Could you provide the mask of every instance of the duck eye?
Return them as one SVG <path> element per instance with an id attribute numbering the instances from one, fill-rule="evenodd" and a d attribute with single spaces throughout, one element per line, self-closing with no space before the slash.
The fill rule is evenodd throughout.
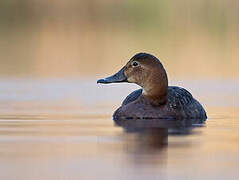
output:
<path id="1" fill-rule="evenodd" d="M 132 62 L 134 63 L 132 64 L 134 67 L 138 66 L 138 62 L 134 61 L 136 62 Z"/>

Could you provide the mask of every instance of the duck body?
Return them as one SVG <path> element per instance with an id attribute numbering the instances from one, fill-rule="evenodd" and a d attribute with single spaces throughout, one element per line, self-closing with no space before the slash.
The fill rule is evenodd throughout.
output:
<path id="1" fill-rule="evenodd" d="M 120 71 L 113 75 L 103 79 L 98 80 L 97 83 L 102 83 L 104 84 L 125 82 L 137 84 L 143 88 L 135 91 L 126 97 L 121 106 L 114 112 L 113 117 L 115 119 L 123 118 L 130 119 L 206 119 L 207 117 L 206 113 L 204 109 L 200 103 L 185 89 L 180 87 L 172 86 L 168 86 L 168 80 L 166 72 L 161 62 L 154 56 L 150 54 L 146 53 L 138 53 L 130 59 L 124 67 Z"/>
<path id="2" fill-rule="evenodd" d="M 207 117 L 206 113 L 204 109 L 200 103 L 195 99 L 193 97 L 186 89 L 180 87 L 172 86 L 168 86 L 168 98 L 166 103 L 158 106 L 153 105 L 142 95 L 143 89 L 139 89 L 133 92 L 127 96 L 120 107 L 114 112 L 113 117 L 115 119 L 123 118 L 128 119 L 185 119 L 206 119 Z"/>

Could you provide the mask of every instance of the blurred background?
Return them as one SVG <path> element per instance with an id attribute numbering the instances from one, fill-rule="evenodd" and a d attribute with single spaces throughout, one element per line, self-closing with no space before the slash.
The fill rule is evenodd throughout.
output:
<path id="1" fill-rule="evenodd" d="M 47 180 L 63 180 L 96 179 L 100 177 L 104 179 L 203 179 L 238 179 L 239 125 L 239 70 L 239 0 L 96 0 L 0 0 L 0 156 L 0 179 Z M 177 136 L 176 134 L 168 137 L 168 145 L 161 147 L 153 146 L 156 138 L 146 135 L 130 135 L 124 132 L 122 128 L 114 126 L 111 115 L 128 94 L 139 87 L 128 83 L 104 85 L 96 85 L 97 79 L 110 75 L 117 71 L 137 52 L 147 52 L 159 57 L 167 71 L 170 85 L 182 86 L 191 92 L 207 111 L 208 119 L 204 125 L 198 125 L 187 135 Z"/>
<path id="2" fill-rule="evenodd" d="M 152 0 L 148 1 L 140 0 L 68 0 L 1 0 L 0 5 L 0 77 L 57 78 L 96 78 L 116 72 L 122 66 L 137 52 L 146 52 L 151 53 L 160 58 L 166 68 L 171 80 L 184 78 L 193 79 L 237 79 L 239 75 L 238 67 L 239 47 L 239 1 L 233 0 L 202 0 L 198 1 L 184 0 Z"/>

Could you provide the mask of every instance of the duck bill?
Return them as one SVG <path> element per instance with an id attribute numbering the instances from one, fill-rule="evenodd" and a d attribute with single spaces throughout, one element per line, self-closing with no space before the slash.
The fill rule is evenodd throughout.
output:
<path id="1" fill-rule="evenodd" d="M 112 83 L 117 83 L 124 82 L 128 82 L 127 79 L 128 78 L 124 75 L 125 65 L 120 71 L 113 75 L 103 79 L 100 79 L 96 82 L 99 83 L 105 84 Z"/>

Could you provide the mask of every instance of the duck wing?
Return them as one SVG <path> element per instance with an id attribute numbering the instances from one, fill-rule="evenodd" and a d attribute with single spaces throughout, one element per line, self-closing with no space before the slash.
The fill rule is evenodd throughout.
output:
<path id="1" fill-rule="evenodd" d="M 142 94 L 143 90 L 141 89 L 137 89 L 139 90 L 136 90 L 129 94 L 124 100 L 122 104 L 122 106 L 134 101 Z"/>
<path id="2" fill-rule="evenodd" d="M 180 87 L 174 86 L 169 86 L 168 89 L 168 101 L 169 105 L 173 106 L 174 107 L 179 107 L 184 106 L 188 104 L 193 101 L 193 98 L 191 94 L 185 89 Z M 125 105 L 136 100 L 142 93 L 143 91 L 142 89 L 138 89 L 129 94 L 124 100 L 122 104 L 123 105 Z"/>
<path id="3" fill-rule="evenodd" d="M 189 92 L 185 89 L 180 87 L 174 86 L 169 86 L 168 89 L 168 105 L 173 107 L 181 109 L 182 108 L 188 105 L 194 101 L 194 99 L 190 92 Z"/>
<path id="4" fill-rule="evenodd" d="M 187 118 L 201 118 L 206 119 L 207 117 L 206 113 L 204 109 L 200 103 L 195 99 L 193 97 L 190 92 L 183 88 L 175 86 L 169 86 L 168 89 L 168 101 L 166 105 L 166 107 L 169 112 L 173 112 L 175 117 L 179 117 L 181 116 Z"/>

